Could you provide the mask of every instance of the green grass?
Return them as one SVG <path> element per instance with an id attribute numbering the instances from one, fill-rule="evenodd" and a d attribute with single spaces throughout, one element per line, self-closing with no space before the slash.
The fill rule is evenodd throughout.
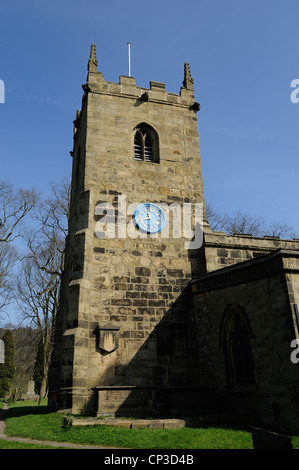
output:
<path id="1" fill-rule="evenodd" d="M 0 439 L 0 449 L 61 449 L 63 448 L 58 446 L 56 447 L 49 445 L 26 443 L 15 441 L 9 441 L 4 439 Z"/>
<path id="2" fill-rule="evenodd" d="M 130 429 L 107 426 L 102 425 L 62 428 L 63 417 L 61 413 L 52 412 L 45 406 L 38 406 L 33 402 L 18 402 L 14 404 L 10 404 L 6 416 L 6 434 L 10 436 L 28 437 L 33 439 L 42 440 L 95 445 L 110 447 L 116 447 L 136 449 L 253 449 L 250 430 L 240 427 L 221 425 L 209 427 L 172 429 Z M 299 436 L 293 438 L 293 447 L 299 449 Z"/>

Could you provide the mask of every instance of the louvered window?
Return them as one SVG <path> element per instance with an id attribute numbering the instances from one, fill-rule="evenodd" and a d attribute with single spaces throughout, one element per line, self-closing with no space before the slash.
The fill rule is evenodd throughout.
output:
<path id="1" fill-rule="evenodd" d="M 151 137 L 148 132 L 145 136 L 144 143 L 144 160 L 147 161 L 152 162 L 153 160 L 152 142 Z"/>
<path id="2" fill-rule="evenodd" d="M 142 161 L 155 163 L 159 163 L 158 148 L 158 139 L 157 134 L 153 128 L 144 123 L 140 125 L 135 129 L 134 142 L 134 159 L 138 161 Z"/>
<path id="3" fill-rule="evenodd" d="M 138 130 L 137 130 L 135 135 L 134 146 L 134 156 L 135 160 L 143 161 L 143 137 L 140 131 Z"/>

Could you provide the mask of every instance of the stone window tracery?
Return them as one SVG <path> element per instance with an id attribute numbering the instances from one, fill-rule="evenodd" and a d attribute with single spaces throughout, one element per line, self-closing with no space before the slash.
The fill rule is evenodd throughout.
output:
<path id="1" fill-rule="evenodd" d="M 158 136 L 156 132 L 152 127 L 145 123 L 142 123 L 135 128 L 134 133 L 134 160 L 155 163 L 159 163 L 159 153 Z"/>

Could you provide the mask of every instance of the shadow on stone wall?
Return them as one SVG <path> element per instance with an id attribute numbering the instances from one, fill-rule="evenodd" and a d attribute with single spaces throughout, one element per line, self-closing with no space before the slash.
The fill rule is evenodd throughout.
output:
<path id="1" fill-rule="evenodd" d="M 101 382 L 106 384 L 94 388 L 94 397 L 88 405 L 89 409 L 98 414 L 112 414 L 116 416 L 135 416 L 154 415 L 189 416 L 216 412 L 219 408 L 219 403 L 216 403 L 215 387 L 207 385 L 206 377 L 198 354 L 196 325 L 192 305 L 192 298 L 190 286 L 188 284 L 181 294 L 164 315 L 135 355 L 127 365 L 118 364 L 116 355 L 115 365 L 111 365 Z M 143 334 L 142 315 L 139 311 L 140 334 Z M 120 339 L 123 333 L 119 331 Z M 99 350 L 99 354 L 106 354 Z"/>

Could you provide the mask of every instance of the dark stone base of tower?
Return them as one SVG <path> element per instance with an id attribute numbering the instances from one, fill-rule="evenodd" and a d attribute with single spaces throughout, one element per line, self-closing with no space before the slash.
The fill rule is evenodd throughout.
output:
<path id="1" fill-rule="evenodd" d="M 198 235 L 193 210 L 204 203 L 196 111 L 200 109 L 194 98 L 193 81 L 186 63 L 183 84 L 179 94 L 168 93 L 163 83 L 151 81 L 149 90 L 136 86 L 134 78 L 121 76 L 118 83 L 106 82 L 98 69 L 94 44 L 91 51 L 81 110 L 75 119 L 71 203 L 59 316 L 56 322 L 56 337 L 49 375 L 49 405 L 59 393 L 60 407 L 76 414 L 87 410 L 92 415 L 196 415 L 227 412 L 258 422 L 264 421 L 276 428 L 299 430 L 299 370 L 295 347 L 299 338 L 299 241 L 225 234 L 211 231 L 204 215 L 200 224 L 203 243 L 194 244 Z M 141 223 L 148 224 L 149 235 L 133 224 L 135 210 L 149 203 L 157 205 L 163 212 L 140 212 Z M 192 208 L 192 230 L 186 231 L 186 208 Z M 160 215 L 166 218 L 166 226 L 159 229 Z"/>

